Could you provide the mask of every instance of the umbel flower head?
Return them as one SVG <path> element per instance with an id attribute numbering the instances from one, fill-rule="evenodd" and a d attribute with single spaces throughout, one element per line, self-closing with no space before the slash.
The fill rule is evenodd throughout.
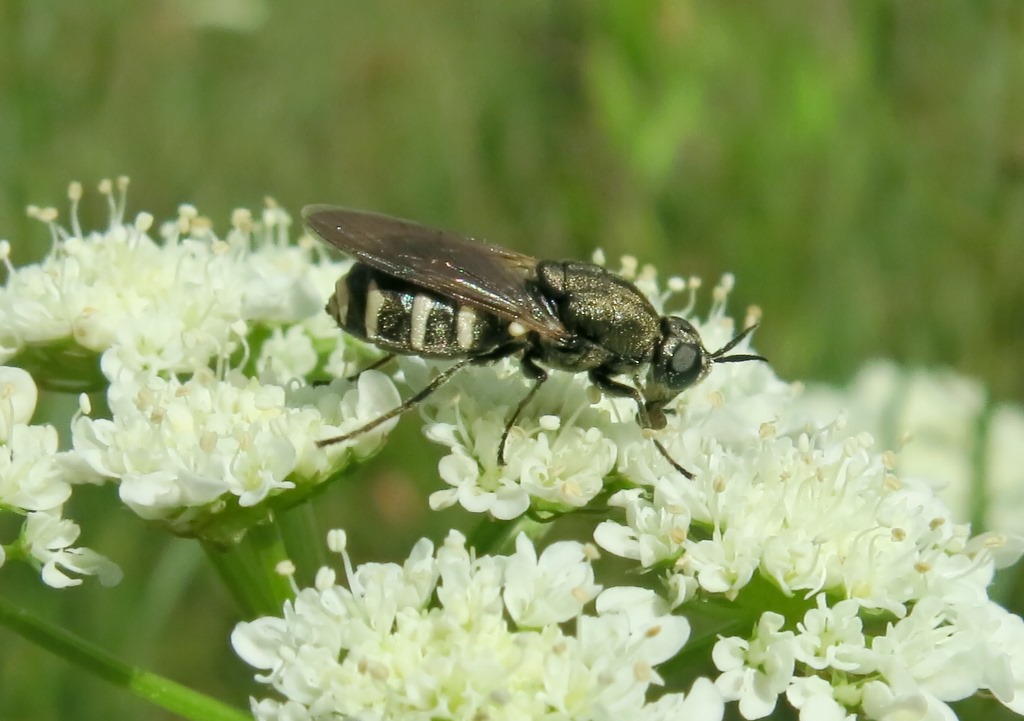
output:
<path id="1" fill-rule="evenodd" d="M 119 179 L 116 198 L 113 182 L 100 183 L 110 205 L 109 225 L 103 232 L 83 232 L 76 214 L 82 187 L 72 183 L 70 228 L 58 226 L 54 209 L 31 208 L 29 213 L 48 224 L 54 241 L 50 252 L 40 263 L 14 268 L 8 261 L 9 244 L 3 243 L 8 278 L 0 289 L 0 357 L 31 371 L 48 389 L 105 391 L 110 417 L 92 417 L 88 398 L 72 424 L 73 457 L 89 479 L 117 481 L 122 501 L 143 518 L 163 521 L 179 534 L 217 535 L 228 541 L 265 516 L 267 502 L 296 503 L 321 483 L 378 450 L 392 422 L 347 443 L 318 448 L 316 441 L 358 428 L 401 402 L 392 380 L 380 373 L 366 373 L 353 383 L 332 378 L 357 368 L 373 353 L 346 341 L 322 310 L 322 299 L 348 264 L 321 257 L 310 239 L 292 243 L 289 215 L 270 202 L 258 223 L 248 211 L 235 211 L 229 233 L 221 239 L 193 206 L 181 206 L 177 219 L 160 225 L 161 242 L 148 235 L 155 221 L 146 212 L 124 221 L 126 179 Z M 302 382 L 309 375 L 326 379 L 316 387 Z"/>
<path id="2" fill-rule="evenodd" d="M 347 268 L 348 262 L 333 262 L 315 253 L 316 245 L 308 238 L 296 245 L 290 236 L 291 217 L 271 201 L 258 222 L 248 210 L 235 211 L 226 237 L 217 237 L 210 220 L 200 215 L 193 205 L 181 205 L 176 219 L 159 225 L 160 242 L 150 236 L 155 218 L 144 211 L 131 221 L 125 220 L 126 177 L 116 183 L 102 182 L 99 189 L 108 197 L 111 218 L 105 231 L 84 232 L 76 215 L 82 187 L 74 182 L 69 189 L 71 211 L 70 228 L 59 225 L 55 208 L 29 208 L 30 215 L 48 224 L 52 235 L 52 250 L 41 262 L 15 269 L 8 263 L 9 243 L 0 257 L 8 266 L 8 276 L 0 292 L 0 358 L 39 372 L 45 382 L 61 390 L 94 390 L 115 379 L 121 369 L 183 374 L 254 350 L 262 368 L 272 363 L 259 353 L 264 336 L 279 337 L 288 331 L 292 353 L 276 353 L 279 377 L 304 377 L 324 364 L 317 356 L 335 354 L 338 341 L 321 307 L 335 279 Z M 96 358 L 103 355 L 101 377 Z"/>
<path id="3" fill-rule="evenodd" d="M 723 633 L 712 654 L 718 690 L 748 719 L 767 717 L 781 697 L 813 718 L 843 718 L 855 712 L 882 719 L 909 708 L 912 718 L 947 718 L 949 703 L 985 690 L 1016 711 L 1024 711 L 1024 622 L 987 598 L 994 572 L 1019 560 L 1024 545 L 1018 536 L 992 532 L 974 536 L 921 479 L 896 475 L 894 453 L 877 449 L 870 433 L 849 433 L 844 411 L 825 418 L 809 414 L 799 386 L 781 382 L 764 364 L 738 364 L 715 369 L 707 380 L 677 398 L 667 428 L 657 435 L 671 455 L 696 474 L 692 480 L 674 471 L 636 426 L 631 400 L 595 398 L 585 376 L 558 375 L 543 387 L 510 434 L 507 466 L 497 464 L 495 451 L 505 420 L 528 386 L 511 361 L 496 368 L 502 383 L 493 383 L 494 368 L 473 369 L 426 404 L 427 436 L 450 449 L 438 469 L 448 487 L 431 497 L 435 508 L 455 504 L 504 519 L 537 513 L 550 519 L 577 509 L 607 512 L 593 534 L 599 546 L 657 575 L 665 598 L 678 613 L 699 612 L 710 604 L 738 609 L 762 608 L 744 632 Z M 725 343 L 736 330 L 723 308 L 732 280 L 727 277 L 715 290 L 716 302 L 706 320 L 694 322 L 710 347 Z M 650 270 L 633 275 L 657 304 L 670 303 Z M 423 377 L 424 363 L 410 360 L 404 367 L 407 378 Z"/>
<path id="4" fill-rule="evenodd" d="M 554 543 L 538 555 L 531 541 L 520 535 L 513 555 L 474 557 L 461 534 L 452 531 L 440 549 L 425 540 L 418 543 L 404 564 L 366 564 L 354 568 L 345 550 L 344 533 L 334 531 L 329 544 L 343 555 L 348 585 L 338 585 L 334 571 L 322 568 L 313 588 L 296 589 L 296 600 L 287 603 L 282 617 L 267 617 L 237 626 L 231 640 L 242 659 L 264 672 L 256 678 L 276 690 L 278 697 L 252 701 L 256 719 L 360 718 L 368 721 L 398 719 L 638 719 L 721 719 L 723 703 L 713 685 L 700 679 L 689 694 L 669 693 L 653 704 L 645 702 L 648 688 L 663 684 L 656 667 L 677 653 L 689 637 L 689 625 L 649 589 L 620 587 L 601 592 L 590 565 L 596 549 L 574 542 Z M 584 607 L 596 597 L 596 614 L 584 613 Z"/>
<path id="5" fill-rule="evenodd" d="M 785 702 L 807 719 L 951 719 L 954 702 L 981 692 L 1024 714 L 1024 622 L 988 596 L 996 570 L 1020 560 L 1024 541 L 995 525 L 978 534 L 937 495 L 923 472 L 903 473 L 897 454 L 875 443 L 874 426 L 852 423 L 838 405 L 810 401 L 761 362 L 724 365 L 666 406 L 667 425 L 653 436 L 693 477 L 678 473 L 636 423 L 633 400 L 598 396 L 586 376 L 554 372 L 510 429 L 504 465 L 496 453 L 506 422 L 530 386 L 514 358 L 466 369 L 421 404 L 426 436 L 444 447 L 432 508 L 457 507 L 509 523 L 546 522 L 548 529 L 568 515 L 591 525 L 592 541 L 538 549 L 523 537 L 509 555 L 490 555 L 453 532 L 440 549 L 421 541 L 404 565 L 346 563 L 346 585 L 323 569 L 313 588 L 297 589 L 281 615 L 238 626 L 234 646 L 274 691 L 252 705 L 257 718 L 303 719 L 588 718 L 722 718 L 724 700 L 747 719 L 764 718 Z M 28 425 L 29 384 L 20 370 L 7 377 L 9 404 L 0 415 L 3 502 L 27 515 L 20 541 L 4 551 L 37 559 L 46 581 L 100 571 L 102 563 L 71 548 L 76 533 L 54 515 L 74 481 L 116 481 L 124 504 L 180 533 L 200 534 L 220 525 L 220 540 L 311 496 L 314 489 L 383 446 L 389 425 L 323 449 L 316 441 L 354 431 L 400 403 L 391 377 L 368 371 L 352 382 L 337 379 L 367 366 L 375 351 L 341 335 L 320 307 L 345 265 L 321 258 L 306 240 L 290 243 L 288 214 L 270 205 L 259 222 L 239 211 L 224 239 L 189 205 L 153 239 L 146 213 L 129 224 L 108 183 L 112 222 L 102 234 L 59 227 L 51 210 L 33 211 L 53 228 L 54 248 L 41 263 L 9 271 L 0 295 L 0 345 L 8 362 L 30 371 L 39 387 L 105 392 L 108 412 L 93 413 L 86 399 L 72 425 L 71 452 L 58 458 L 55 430 Z M 626 258 L 621 269 L 663 312 L 691 319 L 709 349 L 725 346 L 739 325 L 725 313 L 732 276 L 716 285 L 709 313 L 695 314 L 697 279 L 670 278 L 662 287 L 653 269 Z M 643 575 L 645 590 L 597 583 L 591 565 L 597 546 Z M 417 392 L 437 373 L 437 363 L 407 357 L 395 378 Z M 686 289 L 690 299 L 679 309 L 675 296 Z"/>
<path id="6" fill-rule="evenodd" d="M 299 482 L 309 487 L 337 472 L 344 454 L 368 455 L 380 447 L 380 433 L 362 435 L 346 446 L 316 447 L 316 440 L 355 429 L 401 402 L 392 382 L 378 372 L 363 373 L 355 384 L 342 381 L 316 388 L 265 383 L 233 371 L 222 378 L 202 369 L 186 381 L 144 373 L 121 377 L 109 387 L 108 400 L 113 416 L 109 420 L 80 416 L 73 425 L 73 444 L 78 454 L 98 475 L 118 480 L 121 500 L 143 518 L 167 520 L 182 533 L 204 516 L 221 512 L 229 500 L 243 509 L 255 507 L 275 493 L 295 489 Z"/>
<path id="7" fill-rule="evenodd" d="M 905 369 L 890 361 L 867 362 L 846 388 L 811 385 L 798 402 L 809 419 L 833 419 L 843 410 L 848 421 L 842 432 L 852 435 L 867 430 L 885 447 L 901 449 L 892 459 L 895 472 L 902 477 L 914 478 L 934 489 L 959 517 L 971 517 L 985 528 L 1018 534 L 1024 533 L 1024 414 L 1020 405 L 993 400 L 979 381 L 948 370 Z"/>

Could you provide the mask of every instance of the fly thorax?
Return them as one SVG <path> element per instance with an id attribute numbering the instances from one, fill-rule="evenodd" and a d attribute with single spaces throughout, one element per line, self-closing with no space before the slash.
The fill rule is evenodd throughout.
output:
<path id="1" fill-rule="evenodd" d="M 580 346 L 554 350 L 570 365 L 584 369 L 599 366 L 613 373 L 634 373 L 638 367 L 651 361 L 655 345 L 662 334 L 659 315 L 646 297 L 629 281 L 597 265 L 573 261 L 541 261 L 537 268 L 537 282 L 539 294 L 550 302 L 556 314 L 570 335 L 581 340 Z M 580 354 L 579 362 L 570 360 L 573 353 Z"/>
<path id="2" fill-rule="evenodd" d="M 608 365 L 610 358 L 609 352 L 602 347 L 586 339 L 578 337 L 567 343 L 562 342 L 558 343 L 541 340 L 542 355 L 544 364 L 555 369 L 571 372 L 582 372 Z"/>

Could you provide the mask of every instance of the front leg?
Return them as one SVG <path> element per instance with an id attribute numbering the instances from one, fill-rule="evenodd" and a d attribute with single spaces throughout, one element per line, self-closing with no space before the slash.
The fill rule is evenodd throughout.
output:
<path id="1" fill-rule="evenodd" d="M 606 372 L 598 368 L 589 372 L 589 378 L 594 385 L 613 396 L 633 398 L 637 406 L 637 422 L 644 429 L 661 430 L 667 423 L 661 403 L 646 403 L 638 388 L 616 381 Z M 676 470 L 689 479 L 694 479 L 694 474 L 675 461 L 658 439 L 652 438 L 654 444 L 659 452 L 672 466 Z"/>
<path id="2" fill-rule="evenodd" d="M 659 429 L 665 426 L 663 414 L 661 418 L 661 425 L 652 425 L 652 420 L 645 402 L 640 392 L 636 387 L 622 383 L 613 379 L 609 373 L 599 368 L 590 371 L 588 375 L 591 382 L 600 389 L 612 396 L 633 398 L 637 406 L 637 422 L 644 428 L 652 428 Z"/>

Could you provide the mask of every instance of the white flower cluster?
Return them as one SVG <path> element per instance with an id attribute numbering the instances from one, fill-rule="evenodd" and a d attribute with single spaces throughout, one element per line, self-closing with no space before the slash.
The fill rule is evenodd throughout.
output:
<path id="1" fill-rule="evenodd" d="M 189 533 L 239 509 L 252 508 L 269 497 L 294 488 L 301 493 L 378 449 L 394 421 L 346 443 L 317 448 L 316 441 L 352 431 L 401 403 L 391 379 L 378 373 L 363 374 L 356 385 L 338 380 L 329 385 L 309 386 L 299 382 L 312 373 L 327 377 L 353 372 L 367 352 L 345 338 L 322 308 L 335 282 L 349 265 L 320 258 L 310 237 L 291 242 L 289 216 L 271 202 L 257 223 L 248 211 L 235 211 L 227 237 L 219 239 L 193 206 L 181 206 L 177 219 L 161 226 L 162 243 L 147 235 L 154 218 L 143 212 L 131 223 L 123 222 L 126 180 L 120 180 L 118 198 L 109 180 L 100 185 L 110 204 L 110 224 L 104 232 L 83 233 L 76 214 L 82 187 L 71 184 L 71 229 L 58 226 L 54 209 L 30 209 L 31 214 L 48 223 L 54 236 L 51 252 L 39 263 L 14 269 L 8 261 L 9 244 L 3 243 L 2 259 L 7 265 L 7 280 L 0 289 L 0 357 L 29 370 L 48 388 L 106 391 L 110 418 L 91 417 L 87 401 L 72 425 L 74 457 L 94 474 L 119 482 L 121 499 L 142 518 L 163 520 L 180 533 Z"/>
<path id="2" fill-rule="evenodd" d="M 722 673 L 715 683 L 727 701 L 736 700 L 745 719 L 761 718 L 771 713 L 780 694 L 813 719 L 843 719 L 858 711 L 873 719 L 893 718 L 901 710 L 914 719 L 954 719 L 947 704 L 986 689 L 1015 711 L 1024 712 L 1024 622 L 988 599 L 987 590 L 995 570 L 1021 558 L 1021 539 L 995 534 L 971 535 L 927 485 L 892 473 L 893 454 L 876 452 L 869 433 L 846 433 L 844 415 L 823 426 L 805 425 L 806 413 L 774 378 L 756 376 L 753 368 L 737 366 L 727 388 L 712 376 L 708 390 L 725 401 L 720 410 L 702 401 L 703 389 L 691 390 L 681 431 L 665 445 L 698 471 L 692 481 L 675 474 L 629 474 L 642 485 L 615 493 L 609 503 L 623 509 L 625 522 L 605 521 L 596 528 L 595 539 L 605 550 L 637 561 L 645 568 L 662 568 L 673 606 L 716 597 L 731 600 L 772 608 L 772 596 L 758 597 L 762 579 L 783 596 L 818 600 L 800 623 L 769 611 L 762 617 L 752 637 L 725 637 L 714 647 L 714 661 Z"/>
<path id="3" fill-rule="evenodd" d="M 251 323 L 295 323 L 314 316 L 344 265 L 312 260 L 311 242 L 299 247 L 289 243 L 290 216 L 273 204 L 265 210 L 261 223 L 255 223 L 248 211 L 236 211 L 229 234 L 222 240 L 213 233 L 210 221 L 200 216 L 193 206 L 181 206 L 178 218 L 161 226 L 162 244 L 147 235 L 154 222 L 150 213 L 140 213 L 131 224 L 123 221 L 126 179 L 120 180 L 121 201 L 114 201 L 112 184 L 105 180 L 100 189 L 110 197 L 111 217 L 106 231 L 83 233 L 76 216 L 81 187 L 72 184 L 72 229 L 56 226 L 56 210 L 31 208 L 32 215 L 49 223 L 54 237 L 51 253 L 39 263 L 10 270 L 8 279 L 0 292 L 0 360 L 9 359 L 25 349 L 71 340 L 83 351 L 105 354 L 104 371 L 110 376 L 120 369 L 189 372 L 238 351 Z"/>
<path id="4" fill-rule="evenodd" d="M 991 532 L 973 537 L 926 483 L 894 472 L 897 455 L 876 450 L 871 434 L 848 430 L 844 413 L 834 406 L 830 416 L 800 396 L 801 387 L 780 382 L 763 363 L 744 363 L 714 368 L 708 379 L 678 397 L 667 428 L 656 435 L 671 455 L 696 475 L 692 481 L 673 471 L 635 424 L 633 401 L 605 398 L 594 404 L 586 377 L 555 373 L 523 413 L 508 440 L 506 467 L 496 464 L 496 449 L 506 418 L 530 385 L 511 364 L 498 370 L 504 381 L 495 384 L 491 369 L 474 370 L 428 405 L 428 436 L 451 449 L 440 465 L 441 478 L 451 487 L 432 496 L 435 508 L 455 504 L 502 518 L 515 518 L 528 510 L 565 512 L 605 498 L 623 517 L 598 524 L 594 539 L 606 550 L 663 573 L 670 604 L 684 613 L 687 603 L 714 599 L 767 610 L 751 637 L 723 637 L 713 655 L 721 673 L 716 684 L 726 700 L 738 701 L 746 719 L 769 715 L 781 694 L 810 718 L 842 718 L 857 712 L 888 719 L 900 708 L 922 710 L 907 718 L 941 719 L 952 713 L 946 703 L 987 689 L 1012 709 L 1024 711 L 1024 629 L 1020 620 L 987 598 L 994 571 L 1018 561 L 1024 548 L 1020 538 Z M 709 349 L 720 347 L 736 332 L 723 310 L 731 278 L 715 289 L 716 303 L 707 321 L 696 324 Z M 807 650 L 817 627 L 846 623 L 858 633 L 841 643 L 829 635 L 813 659 Z M 646 272 L 640 284 L 658 304 L 666 300 Z M 815 603 L 803 620 L 790 609 Z M 771 611 L 774 602 L 791 610 L 785 616 Z M 405 373 L 413 378 L 419 366 L 409 363 Z"/>
<path id="5" fill-rule="evenodd" d="M 37 389 L 30 375 L 19 368 L 0 366 L 0 508 L 4 513 L 20 516 L 22 520 L 17 538 L 7 544 L 0 543 L 0 567 L 8 560 L 25 560 L 40 569 L 42 580 L 51 587 L 60 588 L 78 585 L 83 581 L 78 576 L 96 575 L 104 585 L 114 585 L 121 579 L 121 571 L 112 562 L 88 548 L 73 546 L 79 535 L 79 526 L 62 516 L 63 506 L 72 493 L 72 484 L 96 479 L 77 467 L 72 454 L 58 452 L 58 433 L 51 425 L 29 425 L 37 400 Z"/>
<path id="6" fill-rule="evenodd" d="M 427 437 L 449 448 L 438 469 L 445 486 L 430 497 L 434 509 L 455 505 L 506 520 L 579 511 L 603 513 L 593 535 L 600 547 L 660 576 L 662 591 L 597 587 L 590 564 L 595 548 L 564 541 L 540 554 L 521 536 L 512 556 L 475 556 L 456 532 L 438 549 L 422 541 L 404 565 L 346 563 L 347 589 L 326 569 L 276 617 L 238 626 L 233 638 L 236 650 L 278 694 L 252 704 L 257 718 L 462 719 L 720 719 L 728 701 L 748 720 L 771 714 L 782 697 L 806 719 L 951 719 L 950 703 L 982 691 L 1024 714 L 1024 621 L 995 604 L 987 595 L 996 570 L 1016 562 L 1024 551 L 1021 537 L 993 532 L 976 535 L 936 494 L 935 477 L 967 476 L 981 494 L 958 505 L 977 520 L 978 498 L 1007 494 L 983 513 L 990 528 L 1020 531 L 1021 412 L 988 406 L 971 386 L 908 381 L 892 370 L 865 375 L 852 394 L 801 393 L 759 362 L 725 364 L 669 404 L 666 428 L 652 435 L 694 478 L 678 473 L 638 425 L 631 399 L 600 397 L 585 376 L 554 372 L 511 428 L 502 465 L 496 453 L 509 416 L 531 388 L 514 359 L 466 369 L 423 403 Z M 78 582 L 70 574 L 116 578 L 112 564 L 86 549 L 72 548 L 78 528 L 60 515 L 74 482 L 116 480 L 122 500 L 143 518 L 159 520 L 180 533 L 243 529 L 277 499 L 297 502 L 348 464 L 377 450 L 396 419 L 348 442 L 319 449 L 316 441 L 350 432 L 401 403 L 391 379 L 378 372 L 311 387 L 302 378 L 345 376 L 366 365 L 370 350 L 344 338 L 320 306 L 344 266 L 317 258 L 310 242 L 289 243 L 289 216 L 271 205 L 260 222 L 238 211 L 224 240 L 189 205 L 150 239 L 151 215 L 124 223 L 124 203 L 106 183 L 112 219 L 106 232 L 83 234 L 74 211 L 82 190 L 73 185 L 71 230 L 59 228 L 53 210 L 32 210 L 54 230 L 54 248 L 41 263 L 17 269 L 9 266 L 9 244 L 0 242 L 8 277 L 0 291 L 0 359 L 26 369 L 0 368 L 0 508 L 24 515 L 20 536 L 0 556 L 31 559 L 51 586 Z M 689 694 L 656 694 L 663 680 L 654 668 L 679 654 L 691 632 L 684 614 L 711 609 L 728 619 L 711 655 L 717 678 L 694 680 Z M 37 385 L 50 388 L 106 391 L 106 411 L 93 415 L 86 398 L 72 425 L 72 452 L 60 453 L 55 429 L 30 425 Z M 622 269 L 663 313 L 673 294 L 689 288 L 691 303 L 674 314 L 692 318 L 697 280 L 670 279 L 662 293 L 653 270 L 626 258 Z M 724 311 L 732 277 L 717 285 L 710 314 L 694 322 L 708 349 L 722 348 L 738 330 Z M 401 372 L 413 390 L 428 385 L 435 364 L 407 357 Z M 903 456 L 876 448 L 875 436 L 897 445 L 905 427 L 918 437 Z M 677 661 L 694 669 L 699 647 Z M 330 543 L 343 552 L 344 536 L 335 533 Z"/>
<path id="7" fill-rule="evenodd" d="M 855 600 L 839 601 L 830 606 L 825 594 L 819 594 L 814 607 L 788 630 L 786 617 L 772 611 L 762 614 L 751 637 L 723 637 L 713 648 L 713 661 L 722 672 L 715 684 L 726 700 L 737 700 L 740 713 L 746 719 L 762 719 L 773 712 L 780 694 L 804 717 L 822 721 L 843 721 L 857 718 L 851 709 L 859 709 L 866 718 L 944 721 L 957 718 L 947 703 L 964 699 L 984 688 L 1016 713 L 1024 713 L 1024 621 L 985 599 L 943 599 L 932 595 L 919 600 L 907 616 L 881 624 L 863 613 L 863 607 Z"/>
<path id="8" fill-rule="evenodd" d="M 359 456 L 370 454 L 381 444 L 381 434 L 397 421 L 354 439 L 353 443 L 317 448 L 314 441 L 354 430 L 401 402 L 392 381 L 374 370 L 363 373 L 355 384 L 340 380 L 319 388 L 266 384 L 233 372 L 222 378 L 202 369 L 186 381 L 143 374 L 111 384 L 108 396 L 112 419 L 94 419 L 81 415 L 73 425 L 73 444 L 80 458 L 102 477 L 118 479 L 121 500 L 143 518 L 167 520 L 184 532 L 200 509 L 216 513 L 228 498 L 234 498 L 241 507 L 253 507 L 275 492 L 296 487 L 296 477 L 312 485 L 338 470 L 338 455 L 343 449 Z"/>
<path id="9" fill-rule="evenodd" d="M 599 593 L 590 564 L 596 549 L 571 541 L 551 544 L 539 557 L 527 537 L 519 536 L 513 555 L 473 558 L 460 534 L 452 531 L 440 549 L 423 539 L 403 565 L 369 563 L 354 569 L 344 548 L 344 534 L 334 530 L 328 543 L 343 554 L 349 587 L 337 585 L 334 571 L 322 568 L 313 587 L 297 591 L 295 600 L 286 604 L 283 617 L 266 617 L 237 626 L 231 638 L 237 653 L 251 665 L 266 672 L 258 677 L 282 697 L 252 700 L 256 719 L 358 718 L 364 721 L 465 719 L 552 719 L 721 720 L 724 706 L 714 686 L 704 678 L 696 682 L 689 694 L 669 693 L 652 703 L 645 702 L 649 689 L 662 683 L 655 667 L 676 654 L 689 637 L 689 624 L 649 590 L 622 587 Z M 596 616 L 583 613 L 584 606 L 596 597 Z M 574 633 L 564 629 L 572 621 Z"/>
<path id="10" fill-rule="evenodd" d="M 568 511 L 584 506 L 603 490 L 606 476 L 614 470 L 618 454 L 615 436 L 606 430 L 616 425 L 613 414 L 620 410 L 618 428 L 625 436 L 634 425 L 629 404 L 617 399 L 592 404 L 585 382 L 569 374 L 553 374 L 532 401 L 508 438 L 504 465 L 498 464 L 497 447 L 508 417 L 529 388 L 529 382 L 517 368 L 518 361 L 507 360 L 486 368 L 470 367 L 462 370 L 457 381 L 442 388 L 429 399 L 426 414 L 430 420 L 425 430 L 427 437 L 449 447 L 451 452 L 438 463 L 441 479 L 450 487 L 433 493 L 429 502 L 435 510 L 458 503 L 471 512 L 488 512 L 498 519 L 515 519 L 532 507 L 539 510 Z M 406 378 L 413 387 L 428 382 L 424 363 L 416 359 L 403 359 L 402 366 Z"/>
<path id="11" fill-rule="evenodd" d="M 607 490 L 610 476 L 648 483 L 671 468 L 636 422 L 636 406 L 632 399 L 596 395 L 597 391 L 584 374 L 553 372 L 517 420 L 508 437 L 504 466 L 497 462 L 497 448 L 507 420 L 533 383 L 523 375 L 515 359 L 489 366 L 463 369 L 457 381 L 439 390 L 424 405 L 427 437 L 451 449 L 438 465 L 441 478 L 450 487 L 431 495 L 431 506 L 436 509 L 458 504 L 473 512 L 487 512 L 499 519 L 517 518 L 529 509 L 546 512 L 567 512 L 584 507 Z M 679 398 L 667 429 L 657 435 L 675 459 L 694 472 L 710 457 L 710 449 L 702 447 L 705 438 L 728 438 L 737 431 L 732 421 L 738 416 L 771 420 L 775 404 L 790 392 L 762 362 L 717 367 L 707 381 Z M 706 322 L 694 322 L 709 349 L 720 348 L 736 334 L 733 321 L 725 315 L 725 301 L 733 281 L 728 275 L 715 290 L 716 301 Z M 638 274 L 633 260 L 626 257 L 622 272 L 647 293 L 659 312 L 673 291 L 689 286 L 692 298 L 700 280 L 669 279 L 670 293 L 659 292 L 653 269 L 646 267 Z M 415 359 L 403 360 L 404 375 L 413 388 L 428 383 L 430 365 Z M 687 315 L 692 309 L 692 305 L 676 314 Z M 758 317 L 754 309 L 747 324 Z"/>
<path id="12" fill-rule="evenodd" d="M 846 389 L 811 385 L 798 402 L 811 420 L 833 418 L 845 408 L 849 434 L 868 430 L 884 447 L 900 448 L 893 470 L 901 476 L 928 483 L 960 516 L 982 522 L 985 528 L 1024 535 L 1024 423 L 1024 409 L 1014 404 L 993 402 L 980 383 L 949 371 L 906 370 L 891 362 L 877 361 L 867 364 Z"/>
<path id="13" fill-rule="evenodd" d="M 730 388 L 712 388 L 711 393 L 731 394 L 726 403 L 735 410 L 727 425 L 718 425 L 713 414 L 694 417 L 687 408 L 690 426 L 666 446 L 680 455 L 699 448 L 693 481 L 674 474 L 635 477 L 643 484 L 614 494 L 609 503 L 623 509 L 625 522 L 603 521 L 595 531 L 595 540 L 609 552 L 636 560 L 645 568 L 663 568 L 673 606 L 715 597 L 770 608 L 787 597 L 818 600 L 800 623 L 768 610 L 751 637 L 725 637 L 714 647 L 714 661 L 722 673 L 715 683 L 727 701 L 736 700 L 745 719 L 763 718 L 772 712 L 780 694 L 813 719 L 844 719 L 857 710 L 870 718 L 894 718 L 900 709 L 914 719 L 954 719 L 947 703 L 987 689 L 1010 708 L 1024 713 L 1024 622 L 988 599 L 987 590 L 995 570 L 1021 558 L 1021 539 L 992 533 L 971 537 L 968 526 L 958 523 L 928 485 L 892 474 L 892 454 L 874 453 L 871 435 L 846 433 L 842 418 L 822 427 L 800 425 L 804 413 L 770 378 L 763 387 L 734 381 Z M 688 445 L 687 433 L 709 433 Z M 766 585 L 783 595 L 763 594 Z"/>

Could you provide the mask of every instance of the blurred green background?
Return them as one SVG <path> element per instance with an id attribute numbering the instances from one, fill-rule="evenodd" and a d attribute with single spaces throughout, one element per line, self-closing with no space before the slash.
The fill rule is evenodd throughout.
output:
<path id="1" fill-rule="evenodd" d="M 756 342 L 783 378 L 845 382 L 870 357 L 952 369 L 984 380 L 995 399 L 1024 402 L 1024 4 L 1015 1 L 807 2 L 729 0 L 645 2 L 316 1 L 284 4 L 267 0 L 57 1 L 0 1 L 0 237 L 12 240 L 16 264 L 36 260 L 50 244 L 45 229 L 24 216 L 27 203 L 63 206 L 67 181 L 131 175 L 129 208 L 169 218 L 180 202 L 195 202 L 223 231 L 234 206 L 258 207 L 268 193 L 295 213 L 306 202 L 327 202 L 374 209 L 464 231 L 546 257 L 634 254 L 668 274 L 737 275 L 732 309 L 759 304 L 766 314 Z M 2 592 L 130 659 L 227 700 L 245 704 L 246 674 L 226 647 L 234 613 L 193 543 L 163 538 L 111 504 L 110 489 L 83 495 L 69 513 L 85 527 L 84 543 L 115 557 L 129 575 L 121 588 L 47 592 L 25 569 L 4 568 Z M 438 450 L 426 450 L 414 469 L 375 460 L 356 485 L 334 491 L 318 511 L 325 525 L 351 529 L 358 559 L 400 557 L 424 528 L 466 523 L 461 516 L 423 512 Z M 0 629 L 0 719 L 167 718 L 157 710 L 78 672 Z M 90 192 L 84 215 L 95 223 L 104 219 L 103 204 Z M 405 422 L 395 443 L 419 444 L 415 421 Z"/>

